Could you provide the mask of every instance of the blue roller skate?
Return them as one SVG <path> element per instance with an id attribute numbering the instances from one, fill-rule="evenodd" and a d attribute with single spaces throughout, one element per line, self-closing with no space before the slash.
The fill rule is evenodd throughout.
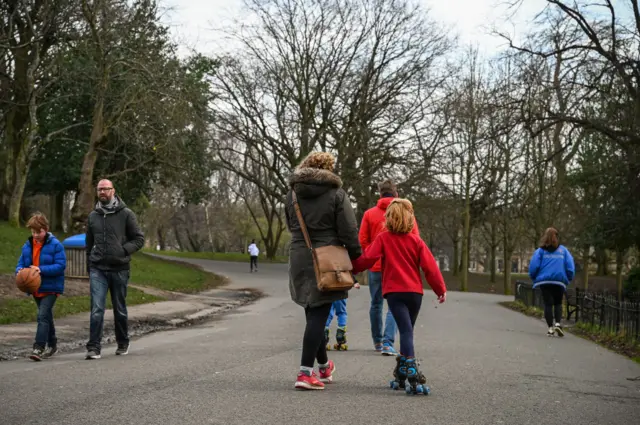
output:
<path id="1" fill-rule="evenodd" d="M 417 362 L 415 358 L 406 359 L 406 373 L 409 384 L 405 386 L 405 390 L 407 395 L 419 394 L 430 395 L 430 388 L 426 384 L 426 377 L 419 371 Z"/>
<path id="2" fill-rule="evenodd" d="M 406 357 L 400 355 L 396 357 L 397 364 L 393 372 L 393 375 L 395 379 L 390 381 L 390 388 L 396 390 L 401 389 L 399 388 L 405 389 L 405 382 L 407 378 Z"/>
<path id="3" fill-rule="evenodd" d="M 338 351 L 342 350 L 346 351 L 348 348 L 346 336 L 346 326 L 342 327 L 338 327 L 336 333 L 336 344 L 334 344 L 333 348 Z"/>

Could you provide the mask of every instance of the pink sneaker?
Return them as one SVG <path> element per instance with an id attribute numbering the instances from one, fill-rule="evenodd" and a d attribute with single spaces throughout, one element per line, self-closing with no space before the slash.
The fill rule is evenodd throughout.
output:
<path id="1" fill-rule="evenodd" d="M 324 384 L 319 380 L 318 380 L 314 370 L 311 376 L 309 376 L 302 372 L 299 372 L 297 379 L 295 383 L 295 389 L 318 390 L 324 390 Z"/>
<path id="2" fill-rule="evenodd" d="M 336 370 L 335 365 L 333 361 L 329 359 L 329 366 L 325 369 L 319 369 L 319 373 L 320 381 L 324 383 L 332 383 L 333 379 L 333 372 Z"/>

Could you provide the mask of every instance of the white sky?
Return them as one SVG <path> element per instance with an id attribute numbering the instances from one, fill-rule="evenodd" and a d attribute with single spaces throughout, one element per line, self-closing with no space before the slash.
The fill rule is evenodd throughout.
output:
<path id="1" fill-rule="evenodd" d="M 452 27 L 459 34 L 461 43 L 474 43 L 488 56 L 495 54 L 503 41 L 487 34 L 492 24 L 511 33 L 521 34 L 529 28 L 529 23 L 536 13 L 542 10 L 546 4 L 546 0 L 524 0 L 523 5 L 520 9 L 516 26 L 505 21 L 505 3 L 510 0 L 421 0 L 423 4 L 431 9 L 435 18 Z M 180 54 L 188 54 L 188 46 L 195 47 L 200 53 L 214 53 L 219 49 L 215 44 L 221 42 L 221 37 L 211 29 L 229 23 L 231 17 L 238 16 L 242 5 L 242 0 L 160 0 L 161 7 L 171 8 L 166 13 L 163 20 L 170 25 L 176 40 L 185 45 Z"/>

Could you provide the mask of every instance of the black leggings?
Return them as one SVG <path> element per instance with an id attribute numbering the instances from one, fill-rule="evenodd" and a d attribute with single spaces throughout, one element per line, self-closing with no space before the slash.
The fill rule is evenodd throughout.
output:
<path id="1" fill-rule="evenodd" d="M 423 297 L 422 294 L 411 292 L 397 292 L 395 293 L 390 293 L 386 295 L 387 302 L 389 309 L 392 313 L 400 333 L 400 354 L 407 357 L 415 357 L 413 337 L 413 330 L 420 310 Z"/>
<path id="2" fill-rule="evenodd" d="M 556 323 L 560 323 L 562 318 L 562 308 L 564 289 L 562 286 L 555 284 L 543 284 L 539 286 L 542 293 L 544 304 L 544 315 L 548 326 L 551 327 Z M 555 323 L 554 321 L 554 315 L 555 316 Z"/>
<path id="3" fill-rule="evenodd" d="M 306 321 L 306 326 L 303 341 L 302 355 L 301 362 L 301 366 L 313 368 L 315 359 L 320 364 L 326 364 L 328 360 L 326 349 L 326 343 L 324 329 L 331 307 L 332 303 L 328 303 L 315 307 L 305 307 Z"/>

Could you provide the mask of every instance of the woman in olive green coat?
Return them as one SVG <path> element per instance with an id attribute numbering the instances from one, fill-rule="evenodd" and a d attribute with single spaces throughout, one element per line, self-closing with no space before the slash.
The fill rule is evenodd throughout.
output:
<path id="1" fill-rule="evenodd" d="M 345 246 L 351 259 L 355 259 L 361 255 L 356 217 L 347 194 L 342 188 L 342 181 L 333 171 L 336 159 L 328 152 L 315 152 L 306 157 L 289 178 L 290 189 L 287 195 L 285 212 L 288 227 L 292 236 L 289 257 L 289 284 L 292 300 L 305 309 L 306 321 L 300 371 L 294 387 L 302 389 L 324 389 L 324 383 L 330 383 L 335 366 L 327 357 L 324 328 L 333 301 L 347 298 L 347 291 L 322 292 L 318 290 L 311 253 L 306 244 L 295 210 L 291 191 L 295 191 L 304 221 L 307 227 L 313 247 L 330 246 Z M 315 359 L 319 365 L 319 380 L 313 370 Z"/>

